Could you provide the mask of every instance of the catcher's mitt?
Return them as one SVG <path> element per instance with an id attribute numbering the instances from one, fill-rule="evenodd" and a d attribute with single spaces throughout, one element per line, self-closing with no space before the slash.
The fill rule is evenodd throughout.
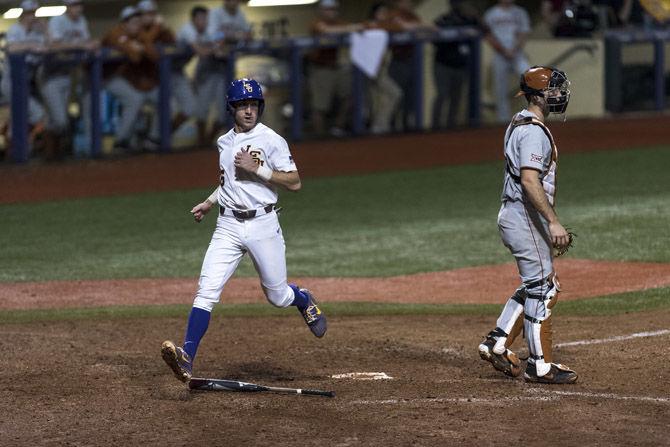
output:
<path id="1" fill-rule="evenodd" d="M 573 246 L 574 240 L 577 236 L 577 234 L 569 230 L 567 231 L 569 239 L 568 243 L 564 246 L 560 247 L 558 246 L 554 246 L 554 255 L 555 257 L 559 257 L 563 255 L 568 252 L 571 247 Z"/>

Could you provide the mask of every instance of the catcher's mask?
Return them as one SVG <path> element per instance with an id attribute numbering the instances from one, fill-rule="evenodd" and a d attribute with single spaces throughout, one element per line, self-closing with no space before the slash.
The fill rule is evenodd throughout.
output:
<path id="1" fill-rule="evenodd" d="M 254 99 L 259 101 L 259 106 L 258 117 L 260 118 L 263 112 L 265 104 L 261 87 L 257 81 L 252 79 L 244 78 L 232 81 L 228 88 L 226 100 L 227 102 L 227 109 L 229 113 L 234 114 L 235 109 L 234 105 L 235 103 L 243 100 Z"/>
<path id="2" fill-rule="evenodd" d="M 520 90 L 516 96 L 528 95 L 533 96 L 538 96 L 546 99 L 549 112 L 559 114 L 566 112 L 570 97 L 570 82 L 564 72 L 553 67 L 539 66 L 533 66 L 527 70 L 521 75 L 520 84 Z"/>

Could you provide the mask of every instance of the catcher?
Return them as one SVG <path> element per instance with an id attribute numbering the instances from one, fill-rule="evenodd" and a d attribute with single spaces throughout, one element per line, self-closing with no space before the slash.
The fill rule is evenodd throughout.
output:
<path id="1" fill-rule="evenodd" d="M 521 366 L 518 356 L 509 348 L 523 327 L 530 354 L 523 378 L 528 382 L 565 384 L 576 382 L 577 374 L 565 366 L 553 362 L 552 350 L 551 311 L 556 302 L 560 288 L 552 263 L 554 257 L 565 253 L 572 243 L 573 237 L 560 223 L 554 208 L 556 186 L 557 148 L 551 133 L 543 122 L 550 113 L 564 114 L 570 98 L 569 82 L 565 73 L 553 67 L 533 66 L 521 75 L 519 96 L 524 95 L 529 106 L 514 116 L 505 133 L 504 146 L 506 162 L 501 206 L 498 216 L 499 231 L 504 244 L 515 257 L 522 284 L 506 303 L 497 321 L 497 326 L 478 347 L 480 356 L 506 375 L 514 377 L 521 375 Z"/>

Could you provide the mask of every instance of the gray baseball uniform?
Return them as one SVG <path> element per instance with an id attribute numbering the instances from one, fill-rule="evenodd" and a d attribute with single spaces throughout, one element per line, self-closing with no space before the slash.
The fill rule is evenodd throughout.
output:
<path id="1" fill-rule="evenodd" d="M 243 12 L 238 8 L 235 14 L 231 14 L 222 6 L 211 11 L 209 17 L 208 30 L 208 34 L 214 41 L 229 40 L 236 40 L 240 34 L 250 32 L 252 27 L 247 20 Z M 207 82 L 200 82 L 200 72 L 196 75 L 198 90 L 198 97 L 219 98 L 224 98 L 226 93 L 226 87 L 231 80 L 226 79 L 227 65 L 227 59 L 221 58 L 210 58 L 209 61 L 203 61 L 220 75 L 216 77 L 207 77 Z M 225 101 L 219 100 L 217 104 L 219 121 L 224 121 L 227 116 L 226 106 Z M 202 71 L 203 75 L 211 69 L 205 65 L 197 71 Z"/>
<path id="2" fill-rule="evenodd" d="M 544 361 L 540 332 L 542 323 L 551 316 L 551 309 L 558 291 L 558 284 L 554 277 L 552 244 L 548 224 L 546 220 L 527 199 L 520 183 L 521 169 L 526 168 L 537 170 L 549 203 L 553 205 L 554 201 L 557 160 L 557 149 L 550 131 L 531 111 L 523 110 L 514 117 L 505 134 L 505 154 L 506 164 L 501 206 L 498 217 L 498 224 L 501 237 L 505 245 L 515 257 L 522 285 L 508 301 L 497 321 L 497 327 L 507 334 L 511 332 L 518 317 L 525 312 L 524 326 L 531 356 L 539 369 L 549 369 L 549 364 Z M 500 337 L 495 349 L 502 353 L 506 337 Z"/>
<path id="3" fill-rule="evenodd" d="M 215 99 L 213 91 L 206 91 L 200 87 L 200 82 L 207 82 L 206 78 L 217 74 L 212 72 L 206 74 L 203 79 L 196 75 L 198 82 L 195 90 L 192 83 L 185 75 L 183 71 L 183 66 L 189 61 L 177 61 L 173 66 L 174 70 L 173 75 L 173 91 L 184 114 L 195 117 L 199 120 L 206 121 L 208 116 L 209 108 L 212 103 Z M 189 50 L 193 44 L 209 44 L 213 41 L 208 32 L 199 33 L 192 22 L 188 22 L 181 28 L 177 34 L 176 39 L 177 49 L 184 51 Z M 196 70 L 196 74 L 200 69 L 201 61 L 199 61 Z M 197 96 L 195 91 L 197 88 Z"/>
<path id="4" fill-rule="evenodd" d="M 19 21 L 10 27 L 6 34 L 6 44 L 19 43 L 27 43 L 44 44 L 46 40 L 46 36 L 37 30 L 28 30 Z M 45 114 L 44 108 L 32 93 L 28 97 L 28 120 L 30 124 L 35 124 L 44 118 Z M 8 58 L 6 58 L 3 70 L 4 74 L 0 83 L 0 87 L 2 94 L 8 101 L 11 100 L 11 72 Z M 29 68 L 28 77 L 30 79 L 35 76 L 36 68 L 40 61 L 39 57 L 29 54 L 26 58 Z"/>
<path id="5" fill-rule="evenodd" d="M 539 122 L 534 114 L 526 109 L 516 115 L 505 134 L 505 147 L 506 169 L 503 186 L 502 203 L 498 218 L 499 229 L 504 243 L 512 252 L 516 259 L 522 281 L 527 284 L 547 278 L 553 272 L 551 243 L 546 219 L 526 200 L 519 180 L 522 168 L 531 168 L 540 172 L 543 184 L 549 203 L 553 205 L 555 189 L 556 151 L 547 128 Z M 532 122 L 536 120 L 535 124 L 518 124 Z"/>
<path id="6" fill-rule="evenodd" d="M 530 32 L 530 19 L 526 10 L 516 5 L 505 7 L 496 4 L 485 12 L 484 21 L 492 34 L 505 49 L 514 50 L 518 42 L 518 35 Z M 496 52 L 493 59 L 493 67 L 494 87 L 496 99 L 497 115 L 499 121 L 504 123 L 508 120 L 511 113 L 509 95 L 509 75 L 513 73 L 520 76 L 530 65 L 522 50 L 517 50 L 513 58 L 509 59 Z"/>
<path id="7" fill-rule="evenodd" d="M 41 92 L 47 108 L 49 119 L 47 123 L 47 128 L 59 133 L 64 132 L 68 126 L 67 108 L 71 89 L 71 78 L 72 64 L 54 61 L 45 65 L 44 78 L 41 88 Z M 82 43 L 91 39 L 87 21 L 83 16 L 74 22 L 66 13 L 60 16 L 52 17 L 49 22 L 48 29 L 49 40 L 55 42 Z"/>

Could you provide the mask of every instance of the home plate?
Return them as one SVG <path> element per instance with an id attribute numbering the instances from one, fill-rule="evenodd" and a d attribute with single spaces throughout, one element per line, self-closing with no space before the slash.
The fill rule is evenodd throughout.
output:
<path id="1" fill-rule="evenodd" d="M 390 380 L 394 378 L 383 372 L 352 372 L 350 373 L 336 374 L 331 376 L 331 378 L 338 379 L 343 379 L 366 380 Z"/>

